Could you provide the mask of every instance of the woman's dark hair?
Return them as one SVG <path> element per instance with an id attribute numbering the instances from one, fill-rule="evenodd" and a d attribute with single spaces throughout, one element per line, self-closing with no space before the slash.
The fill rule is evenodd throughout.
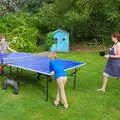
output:
<path id="1" fill-rule="evenodd" d="M 120 43 L 120 32 L 114 32 L 113 34 L 112 32 L 112 37 L 117 38 L 117 39 Z"/>

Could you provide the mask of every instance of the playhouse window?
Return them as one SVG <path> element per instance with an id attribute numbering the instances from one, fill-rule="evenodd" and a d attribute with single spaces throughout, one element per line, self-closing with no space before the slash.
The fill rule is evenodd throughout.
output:
<path id="1" fill-rule="evenodd" d="M 64 41 L 65 41 L 65 38 L 61 39 Z"/>

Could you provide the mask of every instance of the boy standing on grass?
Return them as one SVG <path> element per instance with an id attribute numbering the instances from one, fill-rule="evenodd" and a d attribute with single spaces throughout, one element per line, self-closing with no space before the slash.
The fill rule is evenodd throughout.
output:
<path id="1" fill-rule="evenodd" d="M 64 108 L 66 108 L 67 110 L 68 106 L 67 99 L 65 93 L 65 86 L 67 82 L 67 74 L 65 72 L 61 62 L 57 59 L 57 56 L 55 52 L 51 52 L 49 55 L 50 60 L 51 59 L 49 63 L 49 67 L 50 73 L 51 75 L 55 75 L 55 79 L 57 82 L 57 94 L 55 102 L 54 100 L 54 105 L 57 106 L 58 106 L 60 102 L 62 102 L 64 106 Z"/>

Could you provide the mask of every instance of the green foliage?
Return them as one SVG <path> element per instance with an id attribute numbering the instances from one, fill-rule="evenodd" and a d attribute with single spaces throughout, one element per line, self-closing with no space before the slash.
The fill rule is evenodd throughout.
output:
<path id="1" fill-rule="evenodd" d="M 16 43 L 12 45 L 13 48 L 18 51 L 23 51 L 30 52 L 35 51 L 36 47 L 37 38 L 38 30 L 35 28 L 30 28 L 22 26 L 23 27 L 19 27 L 13 30 L 12 33 L 11 32 L 9 38 L 11 38 L 11 40 L 14 40 L 15 38 L 16 42 Z"/>
<path id="2" fill-rule="evenodd" d="M 45 49 L 48 50 L 49 50 L 51 46 L 55 43 L 55 40 L 53 40 L 53 32 L 52 34 L 51 32 L 47 34 L 47 37 L 45 41 Z"/>
<path id="3" fill-rule="evenodd" d="M 11 13 L 11 14 L 6 15 L 1 18 L 3 19 L 0 19 L 0 33 L 4 33 L 6 36 L 8 41 L 13 41 L 11 40 L 16 39 L 16 44 L 11 44 L 11 47 L 14 47 L 12 48 L 18 51 L 24 51 L 31 52 L 35 50 L 37 46 L 36 45 L 37 39 L 39 32 L 38 34 L 38 30 L 35 26 L 33 21 L 32 23 L 32 19 L 30 15 L 25 13 L 19 14 L 15 14 Z"/>
<path id="4" fill-rule="evenodd" d="M 23 11 L 27 11 L 28 13 L 29 14 L 24 13 L 16 14 L 9 13 L 2 17 L 1 16 L 0 23 L 0 32 L 1 32 L 5 33 L 8 37 L 10 32 L 11 33 L 11 35 L 13 30 L 20 27 L 31 28 L 38 30 L 40 32 L 36 35 L 38 36 L 38 40 L 37 40 L 40 44 L 42 38 L 40 35 L 44 36 L 51 31 L 53 31 L 59 28 L 62 29 L 67 30 L 70 34 L 71 38 L 70 36 L 72 42 L 91 41 L 95 39 L 100 42 L 103 43 L 110 41 L 111 37 L 111 33 L 115 31 L 120 31 L 120 1 L 118 0 L 37 0 L 39 1 L 33 0 L 21 0 L 15 1 L 17 0 L 11 0 L 17 7 L 21 9 L 21 13 Z M 0 10 L 1 9 L 4 9 L 5 6 L 3 4 L 3 8 L 1 6 Z"/>
<path id="5" fill-rule="evenodd" d="M 65 17 L 64 24 L 65 25 L 64 29 L 67 29 L 70 33 L 72 41 L 73 42 L 75 42 L 79 40 L 77 39 L 81 40 L 85 40 L 85 37 L 81 34 L 86 34 L 87 32 L 86 27 L 88 21 L 86 20 L 88 20 L 88 16 L 86 15 L 81 15 L 80 17 L 79 13 L 71 11 L 69 11 L 63 16 Z M 86 29 L 86 32 L 83 31 L 85 31 Z"/>
<path id="6" fill-rule="evenodd" d="M 42 5 L 43 0 L 19 0 L 18 4 L 16 5 L 23 11 L 27 11 L 31 13 L 33 13 L 37 11 Z"/>
<path id="7" fill-rule="evenodd" d="M 23 11 L 32 12 L 30 13 L 36 12 L 38 8 L 42 6 L 43 0 L 1 0 L 0 3 L 0 4 L 4 4 L 8 9 L 8 11 L 15 12 L 19 12 Z"/>
<path id="8" fill-rule="evenodd" d="M 0 5 L 0 13 L 5 11 L 7 9 L 5 5 Z"/>
<path id="9" fill-rule="evenodd" d="M 0 25 L 1 28 L 2 27 L 2 29 L 0 28 L 0 33 L 1 32 L 6 30 L 7 29 L 6 33 L 7 32 L 10 32 L 11 31 L 15 28 L 21 26 L 30 26 L 30 27 L 34 25 L 33 23 L 35 22 L 32 22 L 32 18 L 29 14 L 25 13 L 17 14 L 10 13 L 4 16 L 0 19 L 0 23 L 1 27 Z M 2 25 L 6 26 L 6 28 L 3 27 L 2 26 Z"/>
<path id="10" fill-rule="evenodd" d="M 57 29 L 59 22 L 58 21 L 58 17 L 55 10 L 54 9 L 54 5 L 45 5 L 42 9 L 38 10 L 40 11 L 34 15 L 34 19 L 36 22 L 36 27 L 42 31 L 42 33 L 49 33 L 47 32 L 52 31 L 56 29 Z"/>
<path id="11" fill-rule="evenodd" d="M 118 31 L 117 26 L 119 22 L 116 20 L 120 20 L 119 14 L 115 14 L 118 12 L 116 4 L 114 4 L 113 0 L 109 1 L 110 0 L 104 0 L 106 1 L 102 0 L 103 1 L 99 0 L 94 2 L 94 6 L 91 15 L 90 13 L 89 26 L 89 31 L 91 35 L 92 38 L 96 38 L 97 40 L 105 42 L 110 40 L 111 39 L 110 36 L 111 38 L 111 33 L 115 31 Z"/>
<path id="12" fill-rule="evenodd" d="M 106 42 L 110 40 L 111 33 L 115 31 L 119 31 L 120 29 L 120 22 L 119 24 L 120 17 L 120 13 L 119 15 L 120 9 L 120 2 L 117 0 L 113 1 L 115 0 L 64 0 L 58 1 L 60 0 L 56 0 L 51 3 L 52 4 L 47 4 L 47 1 L 42 1 L 45 3 L 34 16 L 33 18 L 35 22 L 36 26 L 42 33 L 43 34 L 45 34 L 51 31 L 53 31 L 59 28 L 67 30 L 69 32 L 70 32 L 72 42 L 88 41 L 95 39 L 100 42 Z"/>
<path id="13" fill-rule="evenodd" d="M 4 16 L 7 12 L 7 7 L 4 5 L 0 4 L 0 17 Z"/>

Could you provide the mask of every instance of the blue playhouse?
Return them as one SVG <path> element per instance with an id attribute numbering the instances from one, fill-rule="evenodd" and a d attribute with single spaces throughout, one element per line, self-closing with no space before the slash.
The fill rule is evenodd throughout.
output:
<path id="1" fill-rule="evenodd" d="M 55 40 L 55 45 L 54 43 L 50 49 L 50 51 L 54 51 L 59 52 L 57 51 L 65 52 L 69 52 L 69 33 L 63 30 L 59 29 L 53 32 L 53 40 Z"/>

